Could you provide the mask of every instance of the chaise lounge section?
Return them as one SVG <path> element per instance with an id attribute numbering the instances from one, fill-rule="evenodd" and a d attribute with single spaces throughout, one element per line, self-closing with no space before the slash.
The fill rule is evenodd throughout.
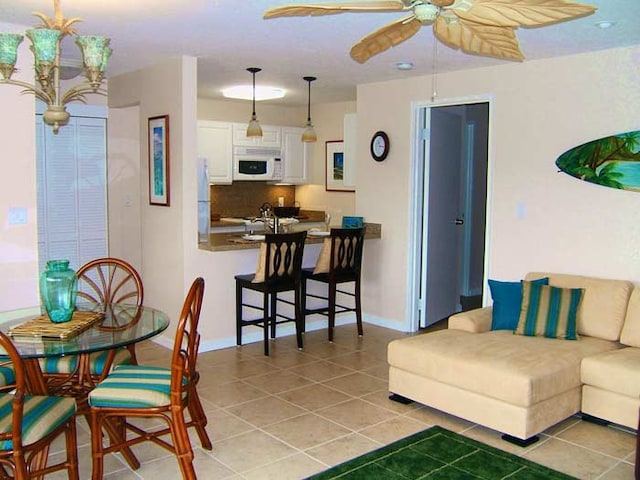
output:
<path id="1" fill-rule="evenodd" d="M 550 286 L 583 290 L 576 316 L 578 339 L 572 340 L 515 334 L 512 330 L 492 330 L 492 306 L 450 316 L 448 329 L 415 336 L 391 342 L 388 347 L 389 389 L 395 398 L 404 397 L 480 424 L 503 433 L 505 439 L 524 446 L 537 440 L 537 434 L 580 411 L 607 420 L 636 428 L 640 403 L 640 352 L 635 346 L 640 344 L 640 294 L 631 282 L 555 273 L 531 272 L 524 280 L 547 278 Z M 624 405 L 624 415 L 619 415 L 621 401 Z M 631 293 L 634 308 L 629 308 Z M 623 339 L 629 347 L 620 342 L 623 331 Z"/>

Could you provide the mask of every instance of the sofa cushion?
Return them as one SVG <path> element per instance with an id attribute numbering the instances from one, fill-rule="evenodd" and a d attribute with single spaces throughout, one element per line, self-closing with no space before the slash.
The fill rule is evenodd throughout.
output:
<path id="1" fill-rule="evenodd" d="M 388 363 L 394 367 L 447 384 L 523 407 L 527 407 L 580 386 L 580 364 L 583 357 L 618 348 L 617 343 L 595 338 L 583 337 L 571 342 L 539 337 L 526 337 L 504 330 L 476 333 L 448 329 L 397 340 L 390 343 L 388 349 Z"/>
<path id="2" fill-rule="evenodd" d="M 581 375 L 582 383 L 596 387 L 605 390 L 610 391 L 634 398 L 640 398 L 640 382 L 638 382 L 638 372 L 640 372 L 640 349 L 634 347 L 631 347 L 603 353 L 582 359 Z"/>
<path id="3" fill-rule="evenodd" d="M 627 309 L 628 301 L 634 286 L 632 282 L 575 275 L 543 272 L 531 272 L 526 275 L 525 280 L 531 280 L 546 276 L 549 276 L 549 285 L 566 288 L 581 288 L 585 290 L 577 316 L 578 334 L 615 341 L 619 340 Z"/>
<path id="4" fill-rule="evenodd" d="M 628 305 L 625 321 L 621 333 L 620 342 L 626 345 L 636 347 L 640 347 L 640 288 L 636 287 L 631 294 Z"/>
<path id="5" fill-rule="evenodd" d="M 522 281 L 514 282 L 489 279 L 488 282 L 491 293 L 493 308 L 491 330 L 513 330 L 517 327 L 522 301 Z M 548 277 L 533 281 L 544 284 L 548 284 Z"/>
<path id="6" fill-rule="evenodd" d="M 525 281 L 523 285 L 522 306 L 517 327 L 514 333 L 530 336 L 541 336 L 549 338 L 553 338 L 573 340 L 577 340 L 576 327 L 576 317 L 583 291 L 582 289 L 572 289 L 556 287 Z"/>

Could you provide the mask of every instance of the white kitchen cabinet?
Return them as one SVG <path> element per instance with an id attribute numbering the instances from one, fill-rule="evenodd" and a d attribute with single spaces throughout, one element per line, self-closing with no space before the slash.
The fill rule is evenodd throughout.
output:
<path id="1" fill-rule="evenodd" d="M 302 142 L 301 137 L 304 129 L 296 127 L 282 127 L 282 155 L 284 167 L 284 175 L 282 183 L 299 184 L 305 184 L 308 180 L 308 168 L 309 144 Z"/>
<path id="2" fill-rule="evenodd" d="M 281 149 L 281 126 L 261 125 L 263 133 L 263 137 L 247 137 L 246 132 L 248 124 L 238 123 L 233 123 L 233 146 L 240 146 L 274 148 Z"/>
<path id="3" fill-rule="evenodd" d="M 198 121 L 198 156 L 207 159 L 208 170 L 209 174 L 209 182 L 213 184 L 231 184 L 233 179 L 233 146 L 232 142 L 233 128 L 233 124 L 228 122 L 208 121 Z"/>

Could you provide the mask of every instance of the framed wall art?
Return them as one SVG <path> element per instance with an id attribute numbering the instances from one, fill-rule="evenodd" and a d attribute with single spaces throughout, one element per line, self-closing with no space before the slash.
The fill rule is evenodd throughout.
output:
<path id="1" fill-rule="evenodd" d="M 169 133 L 169 115 L 162 116 L 151 117 L 148 120 L 149 162 L 149 205 L 170 206 L 170 178 Z"/>
<path id="2" fill-rule="evenodd" d="M 325 183 L 326 191 L 354 191 L 354 188 L 345 185 L 345 165 L 344 144 L 342 140 L 325 141 L 325 153 L 326 157 L 325 161 L 326 177 Z"/>

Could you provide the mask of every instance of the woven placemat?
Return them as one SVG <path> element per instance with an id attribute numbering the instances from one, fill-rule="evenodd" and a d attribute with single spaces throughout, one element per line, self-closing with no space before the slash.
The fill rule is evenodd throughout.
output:
<path id="1" fill-rule="evenodd" d="M 104 313 L 100 312 L 95 312 L 75 311 L 70 321 L 62 323 L 53 323 L 46 314 L 34 318 L 23 323 L 10 328 L 8 333 L 12 336 L 47 337 L 48 338 L 68 338 L 76 335 L 88 328 L 94 323 L 104 317 Z"/>

